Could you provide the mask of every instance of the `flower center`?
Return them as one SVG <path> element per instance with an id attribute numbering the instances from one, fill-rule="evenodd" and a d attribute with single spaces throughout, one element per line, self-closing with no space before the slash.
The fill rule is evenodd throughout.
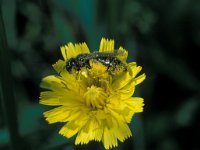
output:
<path id="1" fill-rule="evenodd" d="M 86 101 L 86 105 L 91 107 L 93 108 L 97 108 L 102 109 L 103 107 L 106 103 L 106 94 L 104 90 L 100 87 L 99 87 L 92 85 L 92 86 L 87 88 L 87 92 L 84 95 Z"/>

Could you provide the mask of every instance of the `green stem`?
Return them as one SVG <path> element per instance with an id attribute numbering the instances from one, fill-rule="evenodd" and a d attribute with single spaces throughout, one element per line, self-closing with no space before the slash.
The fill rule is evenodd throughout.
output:
<path id="1" fill-rule="evenodd" d="M 0 73 L 0 93 L 2 104 L 3 110 L 4 116 L 5 114 L 5 119 L 9 132 L 10 135 L 11 149 L 16 150 L 20 149 L 19 144 L 19 137 L 18 128 L 16 111 L 16 107 L 14 99 L 14 95 L 13 91 L 11 71 L 10 58 L 10 53 L 7 42 L 4 25 L 3 20 L 1 7 L 0 10 Z"/>

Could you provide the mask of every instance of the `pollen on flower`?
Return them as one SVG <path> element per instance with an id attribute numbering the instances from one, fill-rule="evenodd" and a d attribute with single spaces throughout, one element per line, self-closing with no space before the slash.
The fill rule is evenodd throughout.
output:
<path id="1" fill-rule="evenodd" d="M 86 100 L 86 105 L 89 106 L 90 106 L 95 109 L 95 108 L 99 108 L 101 109 L 105 106 L 106 102 L 106 96 L 105 92 L 101 87 L 97 87 L 92 85 L 92 86 L 87 88 L 87 92 L 84 95 L 84 96 Z"/>
<path id="2" fill-rule="evenodd" d="M 106 74 L 107 69 L 106 66 L 105 66 L 96 60 L 90 60 L 89 62 L 91 67 L 90 72 L 91 74 L 92 72 L 93 76 L 97 76 Z"/>
<path id="3" fill-rule="evenodd" d="M 141 83 L 146 78 L 145 73 L 137 77 L 135 76 L 143 69 L 134 62 L 128 63 L 126 61 L 128 54 L 126 50 L 121 47 L 116 50 L 114 47 L 114 40 L 109 40 L 103 38 L 100 43 L 99 52 L 90 53 L 89 49 L 85 43 L 72 45 L 72 43 L 61 47 L 61 52 L 63 56 L 63 60 L 58 60 L 53 66 L 57 73 L 57 75 L 51 75 L 43 79 L 41 85 L 42 88 L 47 89 L 47 91 L 41 92 L 40 99 L 40 103 L 45 105 L 56 106 L 57 107 L 44 113 L 44 116 L 49 123 L 63 122 L 66 124 L 60 129 L 59 133 L 67 138 L 77 135 L 76 138 L 75 144 L 87 144 L 91 141 L 95 141 L 102 142 L 105 148 L 108 149 L 118 146 L 118 141 L 122 142 L 131 136 L 132 134 L 128 126 L 131 121 L 134 114 L 143 111 L 143 99 L 139 97 L 133 97 L 136 86 Z"/>

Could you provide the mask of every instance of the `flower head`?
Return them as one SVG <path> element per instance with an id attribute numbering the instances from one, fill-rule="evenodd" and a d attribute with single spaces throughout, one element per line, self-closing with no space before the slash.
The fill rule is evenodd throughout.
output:
<path id="1" fill-rule="evenodd" d="M 122 142 L 132 135 L 128 125 L 130 122 L 134 114 L 143 111 L 143 99 L 139 97 L 132 97 L 136 86 L 142 82 L 145 78 L 145 73 L 137 77 L 135 76 L 141 71 L 141 67 L 137 66 L 135 62 L 126 63 L 128 53 L 124 48 L 114 49 L 114 40 L 109 40 L 102 38 L 100 45 L 99 52 L 90 53 L 89 49 L 85 43 L 72 45 L 74 44 L 70 43 L 66 46 L 61 47 L 61 50 L 64 60 L 58 60 L 56 64 L 52 65 L 57 72 L 57 75 L 50 75 L 42 79 L 41 87 L 47 89 L 47 91 L 41 92 L 40 99 L 40 104 L 48 105 L 57 107 L 44 113 L 45 118 L 50 123 L 63 122 L 66 124 L 60 129 L 59 133 L 68 138 L 69 138 L 77 134 L 75 144 L 86 144 L 90 141 L 102 141 L 106 149 L 118 146 L 118 141 Z"/>

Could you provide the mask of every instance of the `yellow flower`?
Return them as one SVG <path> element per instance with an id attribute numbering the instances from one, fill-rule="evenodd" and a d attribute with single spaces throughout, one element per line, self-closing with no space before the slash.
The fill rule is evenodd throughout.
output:
<path id="1" fill-rule="evenodd" d="M 135 62 L 126 63 L 128 52 L 121 47 L 117 51 L 114 47 L 114 40 L 110 40 L 102 38 L 100 45 L 99 52 L 90 53 L 89 49 L 85 43 L 72 45 L 72 43 L 62 47 L 61 50 L 64 60 L 58 60 L 56 64 L 52 65 L 58 74 L 56 75 L 50 75 L 42 79 L 41 87 L 47 89 L 47 91 L 41 92 L 40 99 L 40 104 L 49 105 L 58 107 L 43 113 L 49 123 L 63 122 L 66 124 L 60 129 L 59 133 L 68 138 L 77 135 L 76 137 L 75 144 L 86 144 L 90 141 L 94 141 L 103 142 L 104 147 L 107 149 L 118 146 L 118 141 L 122 142 L 132 135 L 128 125 L 131 121 L 134 114 L 143 111 L 143 99 L 139 97 L 132 97 L 136 85 L 140 84 L 145 78 L 145 73 L 137 77 L 135 76 L 141 71 L 141 67 L 137 66 Z"/>

